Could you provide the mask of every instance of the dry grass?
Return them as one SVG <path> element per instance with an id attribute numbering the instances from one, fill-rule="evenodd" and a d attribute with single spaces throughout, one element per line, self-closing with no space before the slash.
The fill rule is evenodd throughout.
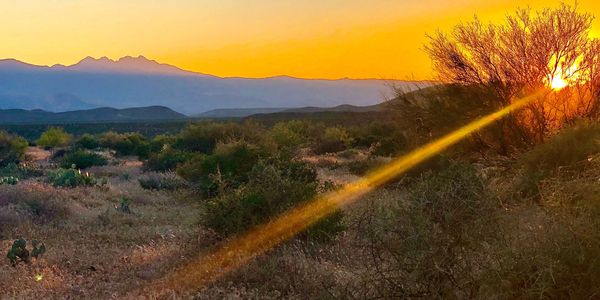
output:
<path id="1" fill-rule="evenodd" d="M 42 296 L 47 299 L 79 298 L 84 299 L 104 299 L 123 296 L 129 291 L 157 277 L 183 261 L 187 257 L 197 252 L 197 247 L 208 244 L 214 238 L 210 233 L 197 225 L 198 202 L 186 199 L 178 194 L 145 191 L 139 185 L 136 178 L 142 172 L 133 164 L 122 166 L 110 166 L 94 169 L 98 174 L 111 175 L 108 188 L 92 187 L 69 189 L 57 189 L 44 183 L 33 180 L 21 183 L 17 186 L 0 189 L 0 204 L 2 212 L 0 224 L 9 223 L 13 226 L 4 232 L 0 244 L 0 253 L 5 254 L 14 240 L 22 237 L 28 240 L 36 239 L 45 242 L 48 251 L 42 258 L 27 265 L 23 263 L 13 268 L 6 259 L 0 260 L 0 299 L 33 299 Z M 20 207 L 20 195 L 34 193 L 42 202 L 59 203 L 70 211 L 67 217 L 59 216 L 46 222 L 37 222 L 35 218 L 26 217 Z M 115 209 L 122 195 L 132 198 L 132 214 L 124 214 Z M 133 175 L 129 181 L 123 180 L 116 175 L 125 171 Z M 37 283 L 34 279 L 35 275 L 42 275 L 43 279 Z"/>
<path id="2" fill-rule="evenodd" d="M 203 207 L 202 202 L 182 191 L 174 192 L 143 190 L 137 180 L 144 174 L 136 162 L 122 161 L 117 165 L 91 168 L 90 172 L 109 179 L 108 187 L 55 188 L 35 179 L 26 180 L 13 187 L 0 186 L 0 254 L 4 255 L 14 239 L 22 238 L 44 241 L 49 251 L 40 259 L 13 268 L 6 259 L 0 260 L 0 299 L 100 299 L 123 298 L 129 299 L 180 298 L 207 299 L 305 299 L 362 298 L 394 295 L 394 283 L 381 280 L 380 268 L 391 270 L 403 259 L 402 252 L 367 247 L 364 228 L 365 224 L 405 207 L 409 190 L 389 187 L 375 191 L 354 205 L 346 208 L 345 223 L 349 228 L 329 245 L 306 245 L 299 241 L 292 241 L 278 247 L 218 281 L 189 294 L 177 294 L 169 290 L 153 291 L 150 285 L 175 268 L 221 244 L 223 240 L 198 224 Z M 583 235 L 598 236 L 591 225 L 592 215 L 572 218 L 560 209 L 579 202 L 586 213 L 597 206 L 600 158 L 593 157 L 574 173 L 567 170 L 540 183 L 541 199 L 539 203 L 503 199 L 514 186 L 515 170 L 510 169 L 514 161 L 494 161 L 475 165 L 497 203 L 492 230 L 502 234 L 502 239 L 486 241 L 484 245 L 457 259 L 487 262 L 478 267 L 450 269 L 467 271 L 474 281 L 465 285 L 477 287 L 472 294 L 450 289 L 454 298 L 539 298 L 555 296 L 584 296 L 585 278 L 570 279 L 574 270 L 583 270 L 578 262 L 562 263 L 577 254 L 591 262 L 599 249 Z M 342 184 L 358 179 L 346 170 L 325 165 L 318 168 L 320 179 Z M 29 199 L 42 202 L 49 213 L 42 218 L 27 211 L 21 203 Z M 361 158 L 353 153 L 349 159 L 328 155 L 306 158 L 320 165 L 321 160 L 344 162 Z M 392 274 L 406 287 L 423 283 L 400 271 Z M 132 199 L 131 214 L 122 213 L 116 209 L 122 196 Z M 571 288 L 572 294 L 554 292 L 551 279 Z M 403 233 L 398 226 L 405 218 L 389 218 L 396 236 Z M 435 257 L 436 248 L 430 248 L 432 259 L 446 259 L 448 254 Z M 598 272 L 591 270 L 587 280 L 595 279 Z M 478 233 L 480 227 L 463 228 Z M 473 226 L 489 227 L 474 221 Z M 44 277 L 41 281 L 34 280 L 37 275 Z M 433 229 L 420 234 L 433 234 Z M 441 281 L 437 288 L 448 283 Z M 433 297 L 440 294 L 423 294 Z"/>

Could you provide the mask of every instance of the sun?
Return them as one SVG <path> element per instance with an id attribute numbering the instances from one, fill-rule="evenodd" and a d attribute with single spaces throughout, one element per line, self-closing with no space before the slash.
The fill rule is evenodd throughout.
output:
<path id="1" fill-rule="evenodd" d="M 578 67 L 577 62 L 570 67 L 565 69 L 558 67 L 554 73 L 550 74 L 549 79 L 549 84 L 551 89 L 556 90 L 560 90 L 572 84 L 576 81 L 579 76 L 578 71 Z"/>
<path id="2" fill-rule="evenodd" d="M 558 90 L 562 89 L 568 85 L 567 81 L 566 81 L 560 76 L 554 76 L 552 80 L 550 85 L 552 90 Z"/>

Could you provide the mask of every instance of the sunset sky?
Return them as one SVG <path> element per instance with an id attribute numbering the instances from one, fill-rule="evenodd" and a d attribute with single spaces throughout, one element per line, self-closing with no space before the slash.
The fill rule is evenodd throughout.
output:
<path id="1" fill-rule="evenodd" d="M 40 65 L 72 64 L 87 56 L 117 58 L 128 55 L 142 55 L 189 70 L 223 76 L 264 77 L 279 75 L 287 75 L 305 78 L 372 78 L 427 79 L 433 77 L 429 61 L 422 49 L 426 41 L 425 34 L 433 32 L 438 28 L 446 30 L 461 20 L 470 20 L 475 13 L 485 20 L 497 20 L 520 6 L 529 5 L 534 8 L 559 5 L 560 1 L 520 1 L 422 0 L 416 1 L 384 0 L 171 0 L 0 0 L 0 37 L 0 58 L 13 58 Z M 600 3 L 596 0 L 579 0 L 580 10 L 600 15 Z M 600 28 L 599 21 L 594 24 L 595 30 Z"/>

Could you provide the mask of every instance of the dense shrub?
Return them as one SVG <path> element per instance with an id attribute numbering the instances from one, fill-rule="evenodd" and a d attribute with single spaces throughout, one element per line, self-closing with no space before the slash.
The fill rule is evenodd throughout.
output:
<path id="1" fill-rule="evenodd" d="M 140 156 L 141 158 L 145 158 L 149 155 L 150 151 L 150 145 L 145 137 L 138 133 L 122 133 L 108 132 L 101 135 L 100 139 L 100 143 L 102 146 L 115 151 L 117 155 L 121 156 L 136 155 Z"/>
<path id="2" fill-rule="evenodd" d="M 19 181 L 19 179 L 15 177 L 11 176 L 6 176 L 8 177 L 0 177 L 0 185 L 16 185 Z"/>
<path id="3" fill-rule="evenodd" d="M 305 122 L 300 121 L 296 120 L 292 120 L 292 121 L 276 123 L 271 129 L 270 132 L 274 140 L 280 147 L 285 148 L 291 148 L 296 147 L 307 142 L 308 139 L 307 134 L 307 127 Z"/>
<path id="4" fill-rule="evenodd" d="M 199 187 L 202 193 L 210 196 L 218 193 L 218 190 L 227 187 L 234 187 L 249 180 L 247 175 L 261 156 L 261 150 L 255 146 L 244 142 L 234 142 L 226 144 L 219 144 L 212 155 L 196 155 L 194 158 L 177 168 L 177 173 L 185 179 Z"/>
<path id="5" fill-rule="evenodd" d="M 374 158 L 370 157 L 365 159 L 359 160 L 354 160 L 346 164 L 350 173 L 355 174 L 353 175 L 363 176 L 372 171 L 384 165 L 386 162 L 381 159 Z"/>
<path id="6" fill-rule="evenodd" d="M 404 133 L 404 131 L 398 123 L 386 122 L 374 122 L 365 127 L 355 128 L 352 133 L 354 141 L 354 145 L 362 147 L 369 147 L 373 149 L 373 154 L 383 156 L 389 156 L 396 155 L 404 151 L 406 151 L 409 146 L 408 140 Z"/>
<path id="7" fill-rule="evenodd" d="M 71 168 L 73 165 L 77 168 L 83 169 L 88 168 L 94 166 L 105 166 L 108 162 L 106 158 L 96 153 L 91 152 L 83 150 L 76 150 L 73 152 L 67 153 L 62 159 L 61 166 L 64 168 Z"/>
<path id="8" fill-rule="evenodd" d="M 267 163 L 263 161 L 256 164 L 248 175 L 249 181 L 231 192 L 222 195 L 210 201 L 207 205 L 206 224 L 217 231 L 226 235 L 240 233 L 245 231 L 255 226 L 266 222 L 291 208 L 311 200 L 316 196 L 318 187 L 315 171 L 303 163 L 290 164 L 288 168 L 284 168 L 280 165 Z M 343 230 L 341 212 L 337 212 L 314 226 L 308 231 L 303 234 L 306 239 L 316 242 L 330 240 L 338 232 Z"/>
<path id="9" fill-rule="evenodd" d="M 187 127 L 178 134 L 174 147 L 179 150 L 197 152 L 208 154 L 212 153 L 219 143 L 229 143 L 233 141 L 243 141 L 257 145 L 263 146 L 269 144 L 269 138 L 264 127 L 252 121 L 247 121 L 242 124 L 229 122 L 227 123 L 205 122 L 192 124 Z"/>
<path id="10" fill-rule="evenodd" d="M 374 298 L 407 297 L 418 295 L 425 298 L 464 295 L 473 295 L 471 291 L 476 291 L 480 283 L 474 282 L 474 278 L 481 270 L 480 266 L 487 266 L 489 263 L 482 251 L 497 237 L 494 214 L 497 205 L 486 189 L 473 167 L 467 164 L 454 163 L 444 171 L 425 173 L 408 188 L 405 201 L 393 198 L 384 203 L 373 202 L 372 216 L 361 219 L 358 233 L 364 243 L 359 243 L 357 250 L 363 251 L 369 259 L 362 261 L 365 265 L 371 283 L 366 294 Z"/>
<path id="11" fill-rule="evenodd" d="M 71 140 L 72 136 L 64 131 L 62 128 L 55 127 L 51 127 L 45 131 L 36 142 L 38 146 L 48 149 L 67 146 Z"/>
<path id="12" fill-rule="evenodd" d="M 177 166 L 191 159 L 194 155 L 193 153 L 176 150 L 170 147 L 166 147 L 161 151 L 157 153 L 151 153 L 148 158 L 144 163 L 144 167 L 146 170 L 157 171 L 172 171 L 176 170 Z"/>
<path id="13" fill-rule="evenodd" d="M 12 163 L 17 163 L 23 159 L 26 150 L 28 146 L 28 142 L 24 139 L 17 136 L 11 135 L 4 131 L 0 131 L 0 167 L 2 167 Z"/>
<path id="14" fill-rule="evenodd" d="M 11 163 L 1 168 L 0 169 L 0 176 L 5 177 L 14 177 L 20 179 L 25 179 L 42 176 L 44 172 L 40 167 L 32 166 L 34 165 L 24 164 L 18 165 L 14 163 Z"/>
<path id="15" fill-rule="evenodd" d="M 161 190 L 174 191 L 181 188 L 185 187 L 185 182 L 179 177 L 173 173 L 146 173 L 139 178 L 138 181 L 141 187 L 145 189 L 152 190 Z"/>
<path id="16" fill-rule="evenodd" d="M 93 136 L 89 134 L 85 134 L 79 138 L 76 143 L 76 147 L 77 146 L 81 148 L 90 150 L 94 150 L 100 147 L 101 147 L 101 145 L 100 140 Z"/>
<path id="17" fill-rule="evenodd" d="M 350 135 L 347 130 L 341 127 L 330 127 L 325 129 L 324 133 L 318 137 L 313 149 L 316 154 L 333 153 L 341 151 L 346 149 L 352 143 L 352 139 Z"/>
<path id="18" fill-rule="evenodd" d="M 600 152 L 600 125 L 588 123 L 581 123 L 570 128 L 564 130 L 544 143 L 537 146 L 523 156 L 521 162 L 528 171 L 536 171 L 549 172 L 562 166 L 566 166 L 586 159 L 591 155 Z"/>
<path id="19" fill-rule="evenodd" d="M 71 188 L 79 186 L 90 186 L 96 184 L 96 180 L 93 175 L 86 173 L 82 173 L 81 171 L 73 169 L 56 169 L 58 170 L 51 171 L 48 175 L 48 181 L 53 185 L 59 187 L 69 187 Z"/>
<path id="20" fill-rule="evenodd" d="M 539 192 L 538 186 L 540 181 L 559 169 L 561 167 L 572 166 L 578 162 L 586 160 L 589 156 L 600 152 L 600 125 L 596 124 L 582 122 L 559 133 L 544 143 L 536 146 L 531 150 L 523 155 L 519 160 L 524 170 L 515 187 L 516 191 L 524 197 L 539 197 Z"/>

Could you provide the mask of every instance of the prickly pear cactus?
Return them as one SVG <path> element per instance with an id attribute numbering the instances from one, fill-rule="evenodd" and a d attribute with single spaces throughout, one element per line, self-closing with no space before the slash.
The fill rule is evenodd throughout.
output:
<path id="1" fill-rule="evenodd" d="M 8 258 L 13 266 L 17 264 L 20 260 L 26 263 L 30 262 L 29 256 L 30 258 L 30 254 L 29 252 L 26 248 L 26 240 L 22 239 L 19 239 L 14 241 L 12 246 L 7 255 Z"/>
<path id="2" fill-rule="evenodd" d="M 33 247 L 32 251 L 31 252 L 31 257 L 37 258 L 45 253 L 46 250 L 45 245 L 44 243 L 39 244 L 37 240 L 33 240 L 31 243 Z M 38 244 L 39 246 L 38 248 Z"/>
<path id="3" fill-rule="evenodd" d="M 30 254 L 26 247 L 27 245 L 27 240 L 20 238 L 22 239 L 15 240 L 10 250 L 8 251 L 7 256 L 13 266 L 15 266 L 20 262 L 30 263 L 30 257 L 36 258 L 36 259 L 46 252 L 46 248 L 44 243 L 39 244 L 39 242 L 34 239 L 31 243 L 33 248 Z"/>

